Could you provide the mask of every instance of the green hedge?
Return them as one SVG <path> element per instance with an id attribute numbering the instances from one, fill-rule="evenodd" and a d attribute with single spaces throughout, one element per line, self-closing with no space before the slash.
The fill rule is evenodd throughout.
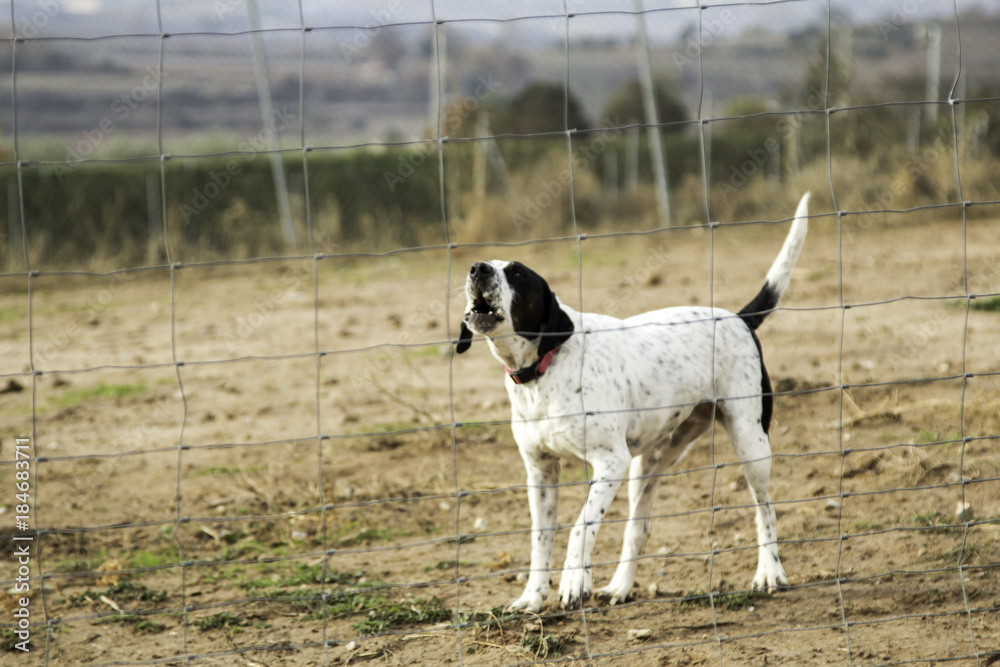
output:
<path id="1" fill-rule="evenodd" d="M 10 250 L 3 257 L 20 254 L 18 191 L 23 192 L 24 217 L 32 263 L 86 264 L 92 257 L 113 258 L 122 266 L 145 262 L 150 240 L 162 247 L 161 172 L 158 159 L 121 162 L 94 162 L 74 164 L 30 164 L 22 166 L 19 186 L 17 169 L 11 165 L 0 166 L 0 176 L 8 185 L 0 190 L 8 223 L 3 230 Z M 437 152 L 408 146 L 383 152 L 355 151 L 348 154 L 308 153 L 309 198 L 317 235 L 327 244 L 348 244 L 374 236 L 400 243 L 414 243 L 427 231 L 442 227 Z M 167 218 L 172 248 L 199 249 L 199 256 L 228 256 L 288 251 L 283 243 L 270 159 L 263 155 L 233 155 L 194 159 L 177 158 L 166 161 L 162 180 L 166 186 Z M 305 169 L 301 154 L 283 156 L 300 252 L 307 252 L 305 217 Z"/>

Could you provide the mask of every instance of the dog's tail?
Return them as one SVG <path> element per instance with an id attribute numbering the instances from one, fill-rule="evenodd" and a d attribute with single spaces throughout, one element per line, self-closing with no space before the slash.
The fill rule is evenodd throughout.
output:
<path id="1" fill-rule="evenodd" d="M 777 305 L 782 295 L 788 287 L 792 272 L 803 246 L 808 228 L 808 202 L 811 194 L 807 192 L 802 198 L 796 211 L 794 221 L 780 253 L 768 272 L 765 283 L 760 292 L 737 314 L 752 330 L 756 330 Z"/>

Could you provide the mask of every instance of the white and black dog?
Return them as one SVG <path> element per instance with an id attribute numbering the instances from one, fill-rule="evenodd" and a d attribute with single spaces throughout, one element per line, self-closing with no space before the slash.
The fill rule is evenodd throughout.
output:
<path id="1" fill-rule="evenodd" d="M 467 351 L 474 333 L 486 336 L 491 350 L 507 371 L 506 386 L 512 409 L 512 431 L 526 467 L 532 534 L 530 573 L 523 594 L 508 605 L 512 610 L 540 611 L 549 590 L 561 457 L 581 458 L 592 467 L 589 496 L 571 532 L 559 590 L 561 607 L 576 608 L 592 594 L 591 553 L 599 526 L 623 480 L 628 479 L 629 513 L 620 561 L 610 583 L 598 592 L 613 604 L 631 595 L 640 550 L 650 530 L 650 508 L 661 473 L 684 456 L 691 444 L 717 420 L 726 427 L 743 468 L 756 508 L 758 565 L 752 588 L 772 591 L 788 583 L 778 555 L 775 513 L 768 494 L 771 457 L 768 433 L 772 410 L 772 391 L 755 331 L 785 292 L 807 233 L 808 192 L 799 203 L 791 229 L 757 296 L 736 315 L 718 308 L 678 307 L 648 312 L 623 320 L 601 314 L 579 313 L 561 303 L 543 278 L 520 263 L 495 260 L 473 264 L 466 280 L 467 306 L 456 352 Z"/>

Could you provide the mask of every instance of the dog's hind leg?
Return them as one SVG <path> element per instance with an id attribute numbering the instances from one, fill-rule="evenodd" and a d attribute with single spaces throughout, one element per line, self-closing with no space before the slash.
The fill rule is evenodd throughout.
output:
<path id="1" fill-rule="evenodd" d="M 668 440 L 632 460 L 629 471 L 629 519 L 626 525 L 620 561 L 610 583 L 598 592 L 599 597 L 607 598 L 612 605 L 625 600 L 630 596 L 641 550 L 650 532 L 650 518 L 652 503 L 662 474 L 685 454 L 689 447 L 712 423 L 712 405 L 703 404 L 696 407 L 690 416 L 675 429 Z"/>
<path id="2" fill-rule="evenodd" d="M 787 579 L 778 555 L 776 517 L 768 492 L 772 456 L 768 436 L 764 431 L 759 418 L 759 402 L 752 399 L 737 399 L 722 402 L 721 407 L 724 417 L 723 422 L 729 434 L 739 459 L 756 507 L 756 522 L 758 542 L 758 567 L 752 584 L 753 589 L 771 592 L 788 584 Z"/>

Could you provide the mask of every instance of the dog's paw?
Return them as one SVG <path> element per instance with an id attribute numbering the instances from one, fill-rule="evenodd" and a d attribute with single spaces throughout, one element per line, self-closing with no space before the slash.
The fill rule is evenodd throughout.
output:
<path id="1" fill-rule="evenodd" d="M 632 598 L 631 585 L 626 589 L 616 586 L 612 584 L 597 590 L 596 597 L 610 606 L 614 606 L 620 602 L 625 602 Z"/>
<path id="2" fill-rule="evenodd" d="M 515 599 L 508 604 L 505 610 L 509 612 L 520 612 L 537 613 L 541 611 L 544 603 L 544 597 L 541 593 L 533 591 L 525 591 L 521 596 Z"/>
<path id="3" fill-rule="evenodd" d="M 567 569 L 563 571 L 559 589 L 560 605 L 562 609 L 576 609 L 592 596 L 592 573 L 589 567 Z"/>
<path id="4" fill-rule="evenodd" d="M 758 567 L 752 586 L 753 590 L 764 591 L 768 593 L 773 593 L 780 589 L 788 587 L 788 581 L 780 562 L 775 562 L 771 568 L 762 566 L 765 561 L 762 560 Z"/>
<path id="5" fill-rule="evenodd" d="M 616 570 L 609 584 L 597 591 L 597 597 L 612 606 L 620 602 L 624 602 L 631 598 L 634 580 L 635 567 L 633 562 L 622 562 Z"/>

